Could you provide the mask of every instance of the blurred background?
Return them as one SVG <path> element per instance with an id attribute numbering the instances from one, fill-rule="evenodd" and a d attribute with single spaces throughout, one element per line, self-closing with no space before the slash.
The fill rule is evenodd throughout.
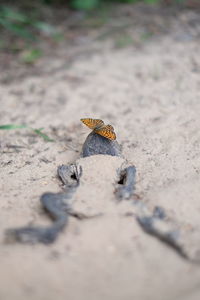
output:
<path id="1" fill-rule="evenodd" d="M 196 0 L 43 0 L 29 1 L 25 0 L 13 1 L 9 1 L 1 1 L 0 8 L 0 50 L 2 55 L 0 60 L 1 66 L 8 65 L 12 62 L 12 58 L 23 64 L 33 65 L 42 57 L 48 54 L 57 47 L 66 43 L 66 47 L 88 43 L 92 40 L 100 40 L 112 37 L 114 38 L 114 43 L 116 47 L 124 47 L 138 42 L 131 34 L 129 28 L 142 23 L 143 29 L 140 33 L 140 39 L 144 41 L 156 34 L 166 32 L 167 28 L 162 20 L 162 16 L 170 15 L 176 18 L 178 11 L 186 9 L 199 9 L 200 5 L 200 1 Z"/>

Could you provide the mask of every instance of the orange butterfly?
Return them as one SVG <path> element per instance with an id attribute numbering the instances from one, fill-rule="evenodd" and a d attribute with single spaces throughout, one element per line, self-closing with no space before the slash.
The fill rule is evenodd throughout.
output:
<path id="1" fill-rule="evenodd" d="M 105 125 L 103 121 L 100 119 L 85 118 L 80 120 L 82 121 L 82 122 L 96 133 L 102 136 L 111 140 L 115 140 L 116 139 L 116 135 L 114 131 L 114 128 L 110 125 Z"/>

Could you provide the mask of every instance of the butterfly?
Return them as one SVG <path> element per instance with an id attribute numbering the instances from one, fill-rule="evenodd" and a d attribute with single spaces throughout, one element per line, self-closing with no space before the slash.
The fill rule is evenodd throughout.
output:
<path id="1" fill-rule="evenodd" d="M 116 138 L 116 134 L 115 134 L 113 126 L 109 125 L 105 125 L 103 121 L 100 119 L 84 118 L 80 120 L 82 121 L 82 122 L 96 133 L 106 138 L 111 140 L 115 140 Z"/>

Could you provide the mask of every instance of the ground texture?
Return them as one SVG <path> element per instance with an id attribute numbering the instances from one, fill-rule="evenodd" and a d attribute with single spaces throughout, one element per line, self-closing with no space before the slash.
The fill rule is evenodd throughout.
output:
<path id="1" fill-rule="evenodd" d="M 143 232 L 133 216 L 116 215 L 114 209 L 103 217 L 81 221 L 71 217 L 68 226 L 55 243 L 49 246 L 13 244 L 5 243 L 4 229 L 30 224 L 48 225 L 50 222 L 40 206 L 39 196 L 46 191 L 59 192 L 62 188 L 56 173 L 58 165 L 70 163 L 78 159 L 81 147 L 89 130 L 81 124 L 79 119 L 85 117 L 100 118 L 114 126 L 118 141 L 122 146 L 123 155 L 137 168 L 136 195 L 151 208 L 158 205 L 163 207 L 171 218 L 188 230 L 200 232 L 200 187 L 199 183 L 200 161 L 200 117 L 200 21 L 198 12 L 187 10 L 175 13 L 169 12 L 158 17 L 157 10 L 131 9 L 125 5 L 120 16 L 126 16 L 124 25 L 119 28 L 104 28 L 103 39 L 98 38 L 97 30 L 82 38 L 77 45 L 63 45 L 43 59 L 32 69 L 18 69 L 16 61 L 11 65 L 10 70 L 1 70 L 0 101 L 1 105 L 0 114 L 1 124 L 15 123 L 20 124 L 25 123 L 34 128 L 44 127 L 44 131 L 56 142 L 47 142 L 27 129 L 0 132 L 1 161 L 0 232 L 0 299 L 6 300 L 19 299 L 39 299 L 43 300 L 64 299 L 76 300 L 83 299 L 127 300 L 131 299 L 150 300 L 196 300 L 200 298 L 200 266 L 196 263 L 191 263 L 181 257 L 172 249 L 156 239 Z M 193 241 L 196 250 L 195 257 L 199 257 L 200 240 Z M 99 176 L 103 176 L 105 166 L 98 164 Z M 88 185 L 82 187 L 82 193 L 86 196 L 88 191 Z M 103 189 L 102 185 L 97 190 L 97 199 Z"/>

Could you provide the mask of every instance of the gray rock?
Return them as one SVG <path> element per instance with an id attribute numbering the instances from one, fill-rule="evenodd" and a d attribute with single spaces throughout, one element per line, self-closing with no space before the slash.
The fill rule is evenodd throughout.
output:
<path id="1" fill-rule="evenodd" d="M 101 154 L 106 155 L 117 156 L 121 156 L 121 151 L 120 146 L 116 140 L 110 140 L 100 135 L 95 133 L 96 132 L 91 132 L 86 139 L 83 145 L 82 150 L 81 156 L 84 157 L 88 157 L 88 156 Z"/>

